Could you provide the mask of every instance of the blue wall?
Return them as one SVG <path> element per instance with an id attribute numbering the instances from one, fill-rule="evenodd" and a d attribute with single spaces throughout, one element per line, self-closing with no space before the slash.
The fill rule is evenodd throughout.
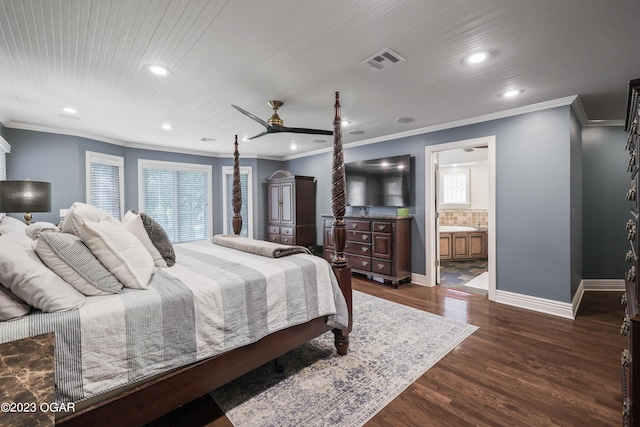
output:
<path id="1" fill-rule="evenodd" d="M 572 265 L 571 206 L 572 184 L 570 164 L 572 160 L 571 145 L 571 108 L 567 106 L 472 125 L 351 148 L 345 148 L 345 161 L 350 162 L 392 155 L 409 154 L 415 157 L 411 213 L 414 217 L 412 225 L 412 272 L 424 275 L 426 258 L 424 237 L 425 219 L 425 146 L 495 135 L 496 139 L 496 191 L 497 289 L 570 303 L 572 296 L 572 271 L 580 268 Z M 318 181 L 318 213 L 330 213 L 330 178 L 327 173 L 331 164 L 331 153 L 323 154 L 287 161 L 287 168 L 294 174 L 314 175 Z M 573 182 L 576 192 L 580 192 L 579 183 Z M 579 241 L 579 231 L 573 241 Z M 575 210 L 581 211 L 581 204 Z"/>
<path id="2" fill-rule="evenodd" d="M 631 203 L 625 200 L 626 193 L 630 186 L 630 174 L 626 172 L 629 155 L 625 149 L 626 133 L 623 127 L 585 127 L 582 132 L 583 176 L 583 244 L 582 248 L 583 270 L 583 279 L 622 279 L 629 266 L 623 259 L 629 247 L 624 226 L 630 217 Z"/>

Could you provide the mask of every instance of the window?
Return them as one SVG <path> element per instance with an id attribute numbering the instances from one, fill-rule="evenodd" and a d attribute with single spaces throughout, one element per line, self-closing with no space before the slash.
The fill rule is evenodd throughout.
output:
<path id="1" fill-rule="evenodd" d="M 440 178 L 440 206 L 447 207 L 470 207 L 470 202 L 469 169 L 464 169 L 454 168 L 449 169 L 441 168 Z"/>
<path id="2" fill-rule="evenodd" d="M 116 156 L 87 151 L 86 154 L 86 197 L 87 203 L 108 212 L 116 218 L 121 220 L 123 214 L 124 198 L 124 161 L 123 157 Z"/>
<path id="3" fill-rule="evenodd" d="M 138 164 L 139 184 L 139 203 L 140 209 L 156 221 L 163 227 L 169 238 L 174 243 L 197 240 L 205 240 L 210 238 L 211 222 L 211 209 L 212 167 L 208 165 L 139 160 Z"/>
<path id="4" fill-rule="evenodd" d="M 241 217 L 243 221 L 240 235 L 251 238 L 253 237 L 252 216 L 252 167 L 240 167 L 240 176 L 242 199 Z M 223 186 L 223 229 L 226 234 L 233 234 L 233 228 L 232 221 L 234 213 L 232 204 L 233 174 L 233 166 L 225 166 L 222 168 Z"/>

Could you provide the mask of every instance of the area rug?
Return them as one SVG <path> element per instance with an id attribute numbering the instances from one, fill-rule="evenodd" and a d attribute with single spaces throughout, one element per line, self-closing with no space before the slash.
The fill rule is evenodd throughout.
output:
<path id="1" fill-rule="evenodd" d="M 348 356 L 338 356 L 333 345 L 333 334 L 329 332 L 290 352 L 277 360 L 284 365 L 284 372 L 278 374 L 273 363 L 267 364 L 211 393 L 211 394 L 235 427 L 276 426 L 361 426 L 379 411 L 449 352 L 475 331 L 477 327 L 354 291 L 354 323 Z"/>

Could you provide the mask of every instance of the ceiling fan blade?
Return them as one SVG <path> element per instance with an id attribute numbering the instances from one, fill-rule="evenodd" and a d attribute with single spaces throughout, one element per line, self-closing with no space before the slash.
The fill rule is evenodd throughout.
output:
<path id="1" fill-rule="evenodd" d="M 230 105 L 234 108 L 245 115 L 264 126 L 264 127 L 268 129 L 270 125 L 266 122 L 258 117 L 239 107 L 235 105 Z"/>
<path id="2" fill-rule="evenodd" d="M 287 127 L 282 127 L 281 132 L 301 133 L 305 134 L 326 135 L 333 135 L 333 131 L 327 130 L 311 129 L 307 128 Z"/>
<path id="3" fill-rule="evenodd" d="M 259 137 L 263 136 L 269 133 L 270 133 L 268 129 L 264 131 L 263 132 L 252 137 L 248 138 L 248 140 L 252 140 Z"/>

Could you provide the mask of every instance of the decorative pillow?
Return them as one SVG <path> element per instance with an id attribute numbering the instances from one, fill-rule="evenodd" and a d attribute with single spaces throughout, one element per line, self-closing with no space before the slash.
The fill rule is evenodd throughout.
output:
<path id="1" fill-rule="evenodd" d="M 147 289 L 148 283 L 155 269 L 154 260 L 141 242 L 118 221 L 114 217 L 108 216 L 98 222 L 83 219 L 79 236 L 98 259 L 126 287 L 136 289 Z"/>
<path id="2" fill-rule="evenodd" d="M 29 313 L 30 307 L 2 285 L 0 285 L 0 321 L 12 320 L 23 316 Z"/>
<path id="3" fill-rule="evenodd" d="M 24 222 L 9 216 L 4 215 L 0 221 L 0 235 L 10 232 L 17 232 L 24 233 L 27 227 Z"/>
<path id="4" fill-rule="evenodd" d="M 54 232 L 58 232 L 59 228 L 54 224 L 46 222 L 35 222 L 35 223 L 28 225 L 26 229 L 26 235 L 35 241 L 38 237 L 38 234 L 42 232 L 46 232 L 50 231 Z"/>
<path id="5" fill-rule="evenodd" d="M 86 296 L 105 295 L 122 292 L 123 286 L 118 280 L 93 254 L 80 238 L 70 233 L 40 233 L 34 245 L 34 249 L 40 258 L 47 266 L 78 291 Z"/>
<path id="6" fill-rule="evenodd" d="M 70 208 L 62 221 L 60 228 L 62 232 L 74 234 L 80 237 L 80 230 L 83 220 L 87 220 L 97 222 L 107 217 L 111 217 L 110 214 L 96 207 L 80 202 L 74 202 Z"/>
<path id="7" fill-rule="evenodd" d="M 156 247 L 169 268 L 174 265 L 176 258 L 175 252 L 172 244 L 168 236 L 165 231 L 159 223 L 145 213 L 132 210 L 133 214 L 139 214 L 141 218 L 146 231 L 152 243 Z"/>
<path id="8" fill-rule="evenodd" d="M 130 210 L 125 215 L 122 221 L 122 223 L 126 229 L 136 236 L 149 252 L 153 258 L 155 266 L 160 267 L 168 267 L 167 263 L 162 256 L 151 240 L 149 235 L 146 230 L 142 220 L 141 215 L 137 214 Z"/>
<path id="9" fill-rule="evenodd" d="M 10 233 L 0 236 L 0 282 L 14 294 L 28 304 L 45 312 L 63 311 L 81 307 L 85 301 L 85 296 L 76 291 L 71 285 L 67 283 L 41 262 L 35 252 L 31 247 L 31 240 L 24 233 Z"/>

